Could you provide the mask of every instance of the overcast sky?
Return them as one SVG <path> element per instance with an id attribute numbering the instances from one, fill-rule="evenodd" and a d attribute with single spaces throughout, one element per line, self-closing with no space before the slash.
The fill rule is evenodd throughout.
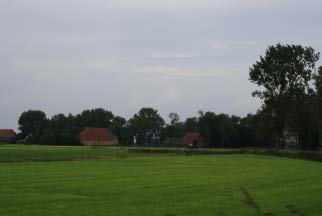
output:
<path id="1" fill-rule="evenodd" d="M 249 67 L 264 53 L 267 46 L 278 43 L 299 44 L 312 47 L 318 51 L 322 52 L 322 0 L 316 0 L 88 0 L 0 0 L 0 128 L 17 128 L 17 120 L 22 112 L 29 109 L 39 109 L 45 111 L 48 117 L 58 113 L 78 113 L 85 109 L 100 107 L 110 110 L 115 114 L 128 118 L 145 106 L 156 108 L 166 120 L 169 112 L 178 112 L 183 121 L 186 117 L 197 115 L 198 110 L 210 111 L 244 116 L 248 113 L 254 113 L 261 103 L 250 95 L 255 87 L 248 80 Z"/>

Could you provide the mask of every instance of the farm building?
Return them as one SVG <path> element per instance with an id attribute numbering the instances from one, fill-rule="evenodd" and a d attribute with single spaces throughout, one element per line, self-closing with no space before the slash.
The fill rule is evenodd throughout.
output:
<path id="1" fill-rule="evenodd" d="M 203 142 L 201 137 L 200 134 L 201 133 L 195 132 L 188 132 L 190 133 L 186 133 L 180 140 L 180 143 L 183 145 L 191 147 L 198 147 L 196 146 L 200 147 L 203 146 Z"/>
<path id="2" fill-rule="evenodd" d="M 119 143 L 118 138 L 110 131 L 106 128 L 91 128 L 87 127 L 82 131 L 76 135 L 76 136 L 83 145 L 88 145 L 86 146 L 95 145 L 118 145 Z"/>
<path id="3" fill-rule="evenodd" d="M 11 129 L 0 129 L 0 143 L 9 143 L 13 141 L 16 135 L 15 131 Z"/>

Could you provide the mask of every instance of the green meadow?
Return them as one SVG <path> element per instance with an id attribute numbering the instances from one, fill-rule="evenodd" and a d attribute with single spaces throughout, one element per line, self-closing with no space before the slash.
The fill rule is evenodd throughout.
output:
<path id="1" fill-rule="evenodd" d="M 100 216 L 205 216 L 228 215 L 259 215 L 254 206 L 244 202 L 247 198 L 242 188 L 246 190 L 258 206 L 263 214 L 271 212 L 275 215 L 301 215 L 297 210 L 306 215 L 322 216 L 322 163 L 304 160 L 270 156 L 246 154 L 229 154 L 189 155 L 169 153 L 159 153 L 155 154 L 131 151 L 126 148 L 54 147 L 34 146 L 0 145 L 0 216 L 58 216 L 62 215 L 71 216 L 95 215 Z"/>

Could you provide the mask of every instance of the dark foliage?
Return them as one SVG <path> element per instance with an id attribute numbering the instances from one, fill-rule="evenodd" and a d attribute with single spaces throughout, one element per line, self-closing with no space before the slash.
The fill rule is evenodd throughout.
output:
<path id="1" fill-rule="evenodd" d="M 288 45 L 276 44 L 278 45 L 268 47 L 264 56 L 260 56 L 260 60 L 255 63 L 250 69 L 249 75 L 251 81 L 262 88 L 252 93 L 253 95 L 259 97 L 263 103 L 263 108 L 270 113 L 270 119 L 272 123 L 274 135 L 274 141 L 277 151 L 284 143 L 284 134 L 287 129 L 297 130 L 297 132 L 304 132 L 303 128 L 291 128 L 289 121 L 295 122 L 299 126 L 303 125 L 302 121 L 303 119 L 302 111 L 309 98 L 313 93 L 310 83 L 313 77 L 315 69 L 315 64 L 319 58 L 319 53 L 316 53 L 314 49 L 310 47 L 303 47 L 300 45 Z M 307 134 L 309 132 L 305 132 L 306 134 L 304 137 L 300 133 L 300 140 L 302 143 L 308 139 Z"/>
<path id="2" fill-rule="evenodd" d="M 133 139 L 133 140 L 132 144 L 145 146 L 154 145 L 159 145 L 161 142 L 160 134 L 161 136 L 161 131 L 165 123 L 161 116 L 159 115 L 158 111 L 151 108 L 143 108 L 129 120 L 127 125 L 129 132 L 132 135 L 128 138 Z"/>

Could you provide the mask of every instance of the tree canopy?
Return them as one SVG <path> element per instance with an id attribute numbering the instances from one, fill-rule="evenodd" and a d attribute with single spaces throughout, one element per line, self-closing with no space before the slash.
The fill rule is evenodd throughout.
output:
<path id="1" fill-rule="evenodd" d="M 131 131 L 133 133 L 134 143 L 140 145 L 152 145 L 159 144 L 160 142 L 160 136 L 161 130 L 163 127 L 165 123 L 161 116 L 159 115 L 158 111 L 152 108 L 143 108 L 129 120 L 129 125 L 128 127 L 132 128 Z"/>
<path id="2" fill-rule="evenodd" d="M 294 108 L 302 106 L 307 98 L 313 91 L 310 85 L 315 68 L 315 65 L 319 58 L 319 54 L 312 47 L 303 47 L 299 45 L 286 45 L 278 44 L 274 46 L 269 46 L 265 53 L 265 56 L 260 56 L 260 60 L 255 63 L 250 69 L 250 81 L 261 87 L 258 91 L 253 92 L 253 96 L 259 97 L 263 103 L 263 108 L 270 112 L 273 119 L 276 148 L 278 149 L 283 142 L 283 134 L 286 129 L 286 123 L 288 119 L 294 117 L 289 114 L 295 115 Z"/>
<path id="3" fill-rule="evenodd" d="M 30 111 L 23 112 L 20 117 L 18 121 L 19 129 L 22 133 L 25 136 L 31 133 L 32 134 L 36 135 L 41 135 L 41 134 L 44 130 L 48 124 L 48 121 L 45 113 L 39 110 L 28 110 Z"/>

